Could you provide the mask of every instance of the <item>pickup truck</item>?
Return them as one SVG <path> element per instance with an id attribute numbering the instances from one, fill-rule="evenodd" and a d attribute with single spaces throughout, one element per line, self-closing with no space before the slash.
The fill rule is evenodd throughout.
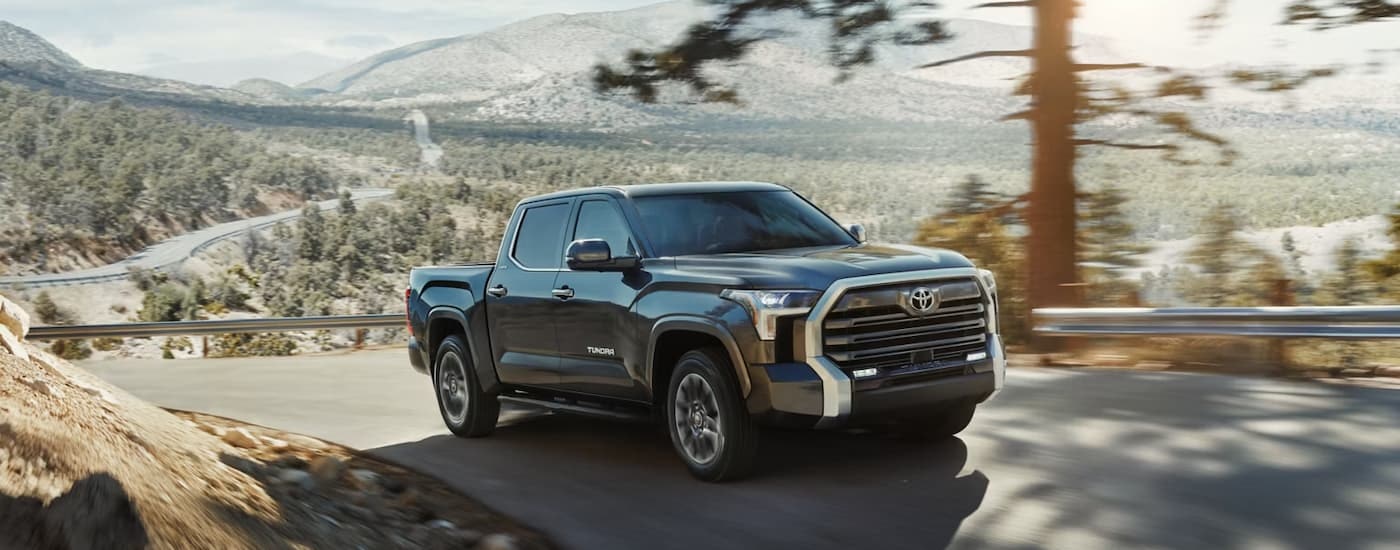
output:
<path id="1" fill-rule="evenodd" d="M 925 439 L 949 438 L 969 425 L 976 407 L 1004 387 L 1005 353 L 998 333 L 996 284 L 993 275 L 955 252 L 913 246 L 868 244 L 861 225 L 844 226 L 789 188 L 769 183 L 716 182 L 655 184 L 577 189 L 524 199 L 516 206 L 494 264 L 414 268 L 405 295 L 411 365 L 431 378 L 443 422 L 457 436 L 478 438 L 494 431 L 502 402 L 540 406 L 556 411 L 661 422 L 680 457 L 697 478 L 713 481 L 742 477 L 755 461 L 759 425 L 825 429 L 853 426 L 890 428 Z"/>

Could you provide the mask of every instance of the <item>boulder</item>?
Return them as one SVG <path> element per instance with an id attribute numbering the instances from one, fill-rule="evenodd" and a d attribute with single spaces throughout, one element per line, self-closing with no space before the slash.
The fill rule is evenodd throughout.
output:
<path id="1" fill-rule="evenodd" d="M 0 295 L 0 325 L 8 329 L 12 335 L 21 340 L 25 338 L 31 325 L 29 314 L 13 302 Z"/>
<path id="2" fill-rule="evenodd" d="M 346 467 L 343 460 L 338 457 L 330 455 L 322 455 L 312 460 L 309 465 L 309 470 L 316 483 L 323 486 L 328 486 L 332 485 L 340 478 Z"/>
<path id="3" fill-rule="evenodd" d="M 227 431 L 222 437 L 223 441 L 235 447 L 247 449 L 255 448 L 259 446 L 259 440 L 246 429 L 241 427 Z"/>

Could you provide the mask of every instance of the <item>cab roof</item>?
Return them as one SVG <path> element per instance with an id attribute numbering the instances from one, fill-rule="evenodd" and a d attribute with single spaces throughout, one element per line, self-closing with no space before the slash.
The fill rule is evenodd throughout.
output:
<path id="1" fill-rule="evenodd" d="M 602 193 L 626 198 L 650 196 L 734 192 L 787 191 L 787 187 L 778 184 L 759 182 L 676 182 L 672 183 L 655 183 L 613 186 L 587 187 L 562 191 L 531 197 L 520 201 L 524 203 Z"/>

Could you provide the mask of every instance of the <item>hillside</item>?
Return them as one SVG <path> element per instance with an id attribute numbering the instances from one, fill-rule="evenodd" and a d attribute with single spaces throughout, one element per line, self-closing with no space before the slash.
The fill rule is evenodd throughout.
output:
<path id="1" fill-rule="evenodd" d="M 80 62 L 33 32 L 0 19 L 0 61 L 8 61 L 25 63 L 38 62 L 44 62 L 71 69 L 79 69 L 83 68 Z"/>
<path id="2" fill-rule="evenodd" d="M 835 85 L 836 72 L 827 66 L 824 27 L 795 17 L 771 18 L 767 23 L 788 30 L 780 39 L 760 45 L 745 61 L 714 70 L 715 77 L 739 83 L 745 107 L 713 106 L 640 106 L 627 99 L 595 95 L 588 78 L 595 63 L 617 61 L 628 49 L 666 44 L 703 15 L 703 8 L 688 0 L 677 0 L 625 11 L 540 16 L 483 33 L 422 42 L 384 52 L 305 83 L 300 87 L 332 92 L 320 99 L 347 105 L 391 104 L 395 105 L 466 104 L 466 118 L 627 126 L 710 117 L 768 118 L 817 120 L 864 119 L 935 122 L 955 117 L 984 117 L 1007 102 L 999 98 L 988 102 L 985 88 L 1008 89 L 1008 79 L 1024 71 L 1020 60 L 984 60 L 937 70 L 911 71 L 916 64 L 988 48 L 1019 48 L 1030 42 L 1029 28 L 969 20 L 953 20 L 950 26 L 961 38 L 949 44 L 912 48 L 881 48 L 878 65 L 861 70 L 849 83 Z M 1081 46 L 1084 55 L 1105 61 L 1122 60 L 1108 40 L 1087 36 Z"/>
<path id="3" fill-rule="evenodd" d="M 171 111 L 134 108 L 116 100 L 93 104 L 0 84 L 0 142 L 9 145 L 0 149 L 0 262 L 6 272 L 55 271 L 108 263 L 167 236 L 241 216 L 294 207 L 311 198 L 330 195 L 339 184 L 331 173 L 312 161 L 266 152 L 265 145 L 245 139 L 228 128 L 203 124 Z"/>

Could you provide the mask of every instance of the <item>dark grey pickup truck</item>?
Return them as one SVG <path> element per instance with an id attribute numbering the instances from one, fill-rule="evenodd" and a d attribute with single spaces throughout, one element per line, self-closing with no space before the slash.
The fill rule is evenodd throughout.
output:
<path id="1" fill-rule="evenodd" d="M 697 477 L 713 481 L 743 476 L 753 462 L 759 435 L 756 424 L 823 429 L 855 425 L 894 429 L 930 439 L 951 437 L 969 425 L 977 406 L 997 393 L 1004 384 L 1005 357 L 997 326 L 997 292 L 994 277 L 955 252 L 909 246 L 867 244 L 861 226 L 844 227 L 801 196 L 784 187 L 765 183 L 677 183 L 579 189 L 529 198 L 517 205 L 494 264 L 415 268 L 406 294 L 412 366 L 431 376 L 442 418 L 455 435 L 485 436 L 494 430 L 501 402 L 522 402 L 560 411 L 663 422 L 679 455 Z"/>

